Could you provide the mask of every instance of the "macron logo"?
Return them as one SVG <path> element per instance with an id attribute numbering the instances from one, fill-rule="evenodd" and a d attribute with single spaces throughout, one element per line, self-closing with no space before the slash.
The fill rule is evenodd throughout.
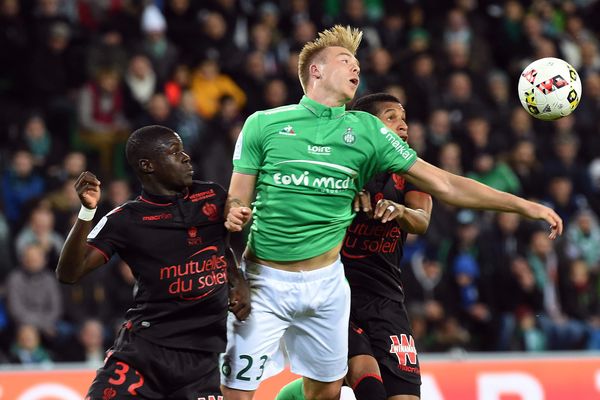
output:
<path id="1" fill-rule="evenodd" d="M 308 145 L 308 154 L 323 155 L 327 156 L 331 155 L 331 147 L 327 146 Z"/>

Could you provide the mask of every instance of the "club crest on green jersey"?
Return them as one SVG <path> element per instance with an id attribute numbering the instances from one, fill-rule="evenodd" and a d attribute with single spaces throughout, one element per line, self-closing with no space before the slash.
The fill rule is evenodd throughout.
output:
<path id="1" fill-rule="evenodd" d="M 351 145 L 352 145 L 355 143 L 356 139 L 356 137 L 351 127 L 348 127 L 344 133 L 343 136 L 343 140 L 346 144 Z"/>

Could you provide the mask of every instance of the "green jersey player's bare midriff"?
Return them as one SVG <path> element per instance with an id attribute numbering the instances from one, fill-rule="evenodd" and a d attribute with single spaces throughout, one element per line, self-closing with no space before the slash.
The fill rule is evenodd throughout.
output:
<path id="1" fill-rule="evenodd" d="M 325 257 L 330 253 L 337 257 L 337 251 L 354 216 L 351 205 L 354 196 L 374 174 L 385 171 L 406 172 L 417 159 L 415 152 L 377 118 L 365 112 L 346 111 L 345 107 L 328 107 L 304 96 L 300 103 L 255 113 L 248 118 L 237 143 L 233 159 L 235 173 L 256 175 L 256 197 L 248 245 L 249 252 L 255 259 L 275 262 L 283 265 L 297 261 Z"/>

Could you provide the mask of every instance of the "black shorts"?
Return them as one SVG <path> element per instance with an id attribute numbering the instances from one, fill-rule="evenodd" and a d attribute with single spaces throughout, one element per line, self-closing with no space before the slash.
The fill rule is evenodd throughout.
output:
<path id="1" fill-rule="evenodd" d="M 421 380 L 419 362 L 406 310 L 403 303 L 369 293 L 353 292 L 352 297 L 349 336 L 349 358 L 359 355 L 372 355 L 377 361 L 380 368 L 384 385 L 388 396 L 401 395 L 413 395 L 420 396 L 420 390 Z"/>
<path id="2" fill-rule="evenodd" d="M 114 346 L 108 351 L 104 366 L 99 369 L 87 395 L 86 400 L 138 399 L 223 400 L 220 390 L 219 363 L 219 353 L 172 349 L 163 347 L 150 342 L 142 338 L 131 331 L 124 328 L 120 332 Z"/>

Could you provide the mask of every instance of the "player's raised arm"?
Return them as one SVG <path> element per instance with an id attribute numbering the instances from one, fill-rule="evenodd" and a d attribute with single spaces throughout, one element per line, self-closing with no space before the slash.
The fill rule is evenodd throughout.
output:
<path id="1" fill-rule="evenodd" d="M 548 207 L 505 192 L 499 191 L 474 180 L 450 173 L 432 165 L 419 158 L 405 174 L 406 179 L 423 190 L 444 202 L 458 207 L 518 213 L 530 219 L 544 220 L 550 224 L 551 228 L 550 238 L 554 239 L 563 232 L 563 221 L 553 210 Z"/>
<path id="2" fill-rule="evenodd" d="M 90 231 L 92 224 L 92 220 L 101 195 L 100 182 L 95 175 L 90 172 L 85 171 L 79 177 L 74 185 L 76 191 L 82 204 L 82 208 L 80 212 L 77 220 L 69 233 L 61 252 L 56 271 L 56 275 L 59 280 L 64 283 L 75 283 L 82 277 L 105 262 L 104 256 L 97 250 L 92 247 L 86 245 L 86 239 Z"/>

